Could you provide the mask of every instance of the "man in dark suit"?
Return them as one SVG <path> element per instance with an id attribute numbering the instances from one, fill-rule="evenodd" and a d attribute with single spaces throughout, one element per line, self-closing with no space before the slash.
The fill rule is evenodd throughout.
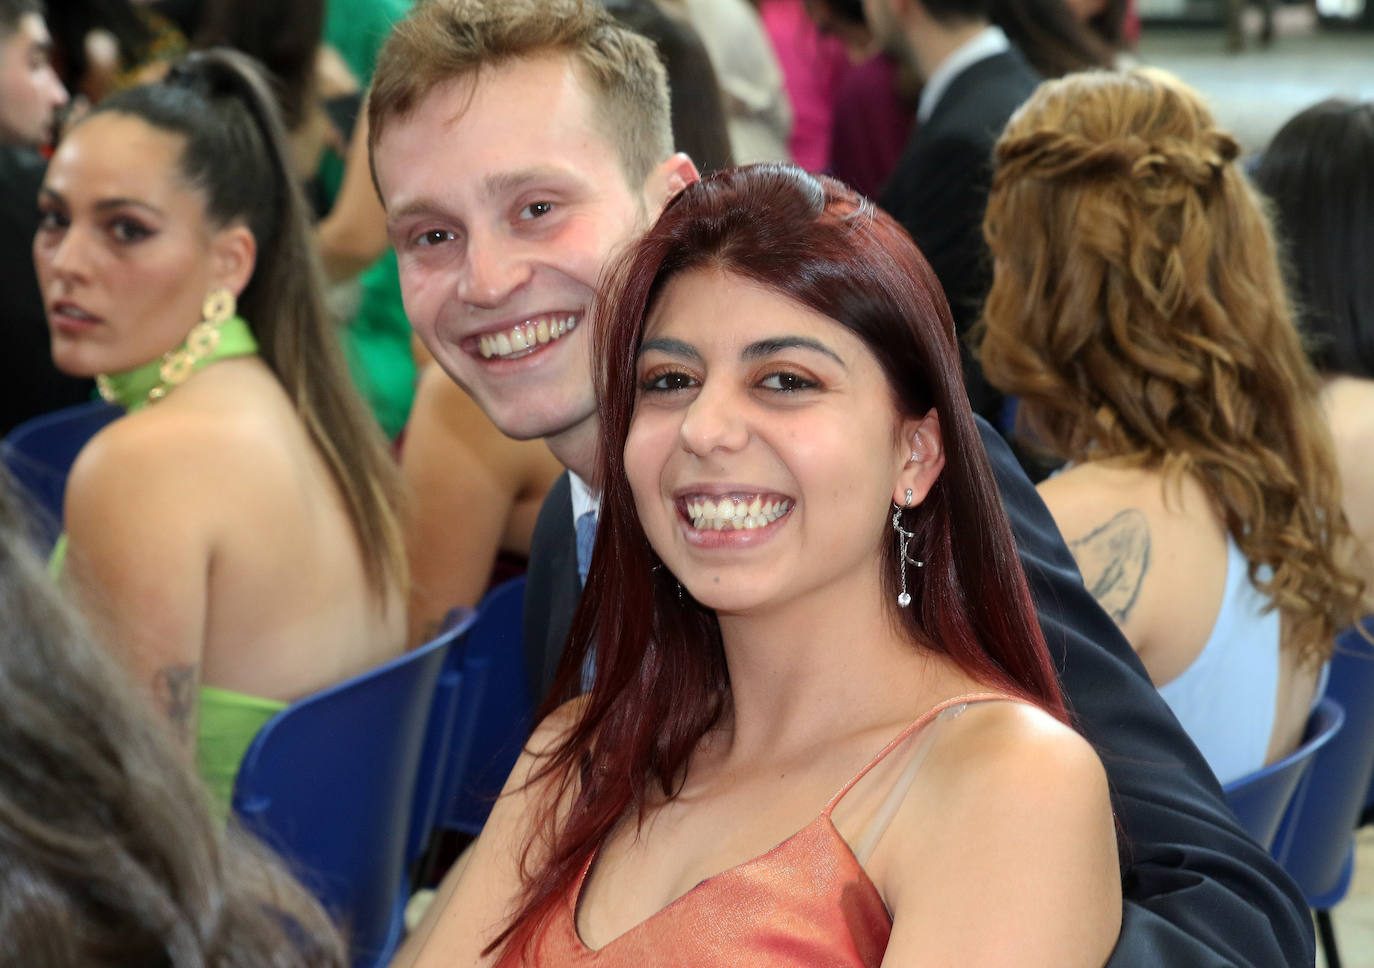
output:
<path id="1" fill-rule="evenodd" d="M 33 264 L 32 245 L 37 223 L 37 194 L 47 165 L 39 151 L 52 136 L 55 112 L 67 103 L 67 93 L 48 61 L 50 40 L 38 0 L 0 0 L 0 328 L 4 334 L 4 352 L 0 354 L 0 437 L 29 417 L 91 398 L 93 382 L 62 376 L 52 363 L 46 318 Z"/>
<path id="2" fill-rule="evenodd" d="M 878 201 L 908 231 L 932 265 L 948 298 L 958 331 L 964 335 L 976 321 L 991 278 L 981 227 L 990 183 L 993 145 L 1012 113 L 1030 94 L 1041 79 L 1000 29 L 989 22 L 990 0 L 865 0 L 865 12 L 879 42 L 923 80 L 915 131 Z M 965 379 L 974 411 L 996 422 L 1002 397 L 983 377 L 974 355 L 964 346 Z"/>
<path id="3" fill-rule="evenodd" d="M 449 375 L 464 385 L 498 426 L 513 436 L 542 436 L 570 470 L 549 495 L 536 526 L 525 606 L 526 650 L 533 697 L 542 699 L 557 667 L 580 590 L 598 502 L 591 489 L 596 423 L 587 337 L 579 324 L 602 264 L 650 223 L 674 190 L 696 177 L 689 160 L 670 151 L 663 74 L 632 69 L 660 88 L 653 102 L 616 115 L 616 125 L 602 124 L 596 87 L 576 69 L 576 46 L 473 59 L 468 70 L 445 77 L 425 65 L 434 38 L 471 38 L 473 31 L 439 19 L 456 16 L 448 1 L 419 5 L 379 58 L 369 109 L 374 169 L 398 253 L 407 308 L 417 333 Z M 1303 899 L 1271 858 L 1242 832 L 1205 763 L 1156 693 L 1126 641 L 1087 591 L 1044 505 L 994 431 L 981 426 L 1044 627 L 1078 726 L 1101 753 L 1124 836 L 1124 920 L 1112 966 L 1310 965 L 1314 957 L 1313 931 Z M 504 18 L 564 16 L 573 4 L 544 0 L 486 0 L 483 16 L 463 21 L 495 30 Z M 601 25 L 593 31 L 605 49 L 638 54 L 645 48 Z M 558 339 L 526 342 L 552 321 L 572 325 Z M 655 146 L 653 163 L 640 156 L 645 144 Z"/>

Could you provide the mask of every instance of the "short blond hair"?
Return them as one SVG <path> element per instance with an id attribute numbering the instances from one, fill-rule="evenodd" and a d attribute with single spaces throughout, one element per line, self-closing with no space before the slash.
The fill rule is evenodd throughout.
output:
<path id="1" fill-rule="evenodd" d="M 628 183 L 637 187 L 673 150 L 667 73 L 651 42 L 618 23 L 600 4 L 586 0 L 420 0 L 410 14 L 398 23 L 379 54 L 368 103 L 369 149 L 373 152 L 389 121 L 408 116 L 434 89 L 450 81 L 475 75 L 479 68 L 547 54 L 562 54 L 574 60 L 594 97 L 596 123 L 617 150 Z"/>

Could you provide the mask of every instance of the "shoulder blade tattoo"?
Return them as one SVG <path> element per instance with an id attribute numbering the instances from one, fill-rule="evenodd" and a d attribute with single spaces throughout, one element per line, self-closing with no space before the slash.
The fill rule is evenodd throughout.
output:
<path id="1" fill-rule="evenodd" d="M 1136 602 L 1150 563 L 1150 532 L 1147 518 L 1141 510 L 1130 508 L 1120 512 L 1082 537 L 1068 543 L 1077 561 L 1086 586 L 1094 597 L 1120 626 L 1127 621 Z"/>

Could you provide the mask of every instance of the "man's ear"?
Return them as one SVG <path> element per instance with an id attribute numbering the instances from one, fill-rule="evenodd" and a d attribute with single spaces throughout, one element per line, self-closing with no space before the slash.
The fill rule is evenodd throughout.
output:
<path id="1" fill-rule="evenodd" d="M 898 506 L 905 506 L 905 492 L 909 489 L 912 493 L 911 506 L 922 502 L 942 471 L 945 461 L 938 411 L 932 407 L 923 417 L 906 419 L 902 422 L 901 451 L 900 457 L 904 459 L 894 490 L 893 503 Z"/>
<path id="2" fill-rule="evenodd" d="M 256 254 L 256 241 L 251 231 L 241 223 L 236 223 L 216 232 L 211 242 L 211 253 L 213 277 L 216 285 L 229 289 L 237 298 L 250 281 L 255 266 Z"/>
<path id="3" fill-rule="evenodd" d="M 651 220 L 656 219 L 669 200 L 688 185 L 700 180 L 700 176 L 693 162 L 685 153 L 676 152 L 653 169 L 645 183 L 644 192 L 645 208 L 650 214 Z"/>

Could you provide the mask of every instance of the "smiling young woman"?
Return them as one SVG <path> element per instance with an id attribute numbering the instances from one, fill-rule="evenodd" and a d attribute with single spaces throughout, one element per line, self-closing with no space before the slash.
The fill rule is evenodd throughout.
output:
<path id="1" fill-rule="evenodd" d="M 601 521 L 591 572 L 548 712 L 463 869 L 400 964 L 671 965 L 1104 964 L 1122 916 L 1115 833 L 1103 769 L 1090 745 L 1065 724 L 1066 712 L 966 398 L 951 318 L 930 267 L 893 220 L 838 183 L 785 165 L 725 171 L 685 190 L 612 273 L 592 316 L 599 381 Z M 571 703 L 586 667 L 595 668 L 591 692 Z M 998 931 L 980 930 L 995 910 Z"/>

